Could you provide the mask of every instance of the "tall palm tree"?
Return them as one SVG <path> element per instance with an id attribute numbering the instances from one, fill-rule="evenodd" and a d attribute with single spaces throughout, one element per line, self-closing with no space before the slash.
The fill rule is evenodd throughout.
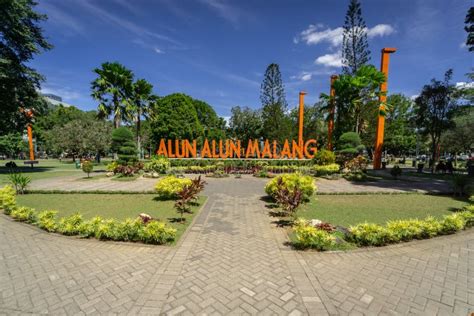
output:
<path id="1" fill-rule="evenodd" d="M 101 64 L 101 68 L 97 68 L 93 71 L 99 76 L 91 83 L 92 92 L 91 96 L 100 102 L 98 108 L 99 116 L 103 118 L 109 117 L 110 115 L 114 115 L 114 127 L 116 128 L 120 127 L 121 121 L 127 117 L 127 102 L 131 92 L 133 76 L 133 73 L 118 62 L 106 63 Z"/>
<path id="2" fill-rule="evenodd" d="M 139 79 L 132 84 L 131 91 L 131 96 L 128 103 L 127 110 L 128 115 L 131 120 L 135 121 L 136 125 L 136 132 L 137 146 L 139 150 L 139 154 L 141 157 L 141 138 L 140 134 L 141 130 L 141 116 L 147 117 L 150 110 L 150 103 L 155 101 L 158 97 L 152 94 L 153 85 L 148 82 L 144 79 Z"/>

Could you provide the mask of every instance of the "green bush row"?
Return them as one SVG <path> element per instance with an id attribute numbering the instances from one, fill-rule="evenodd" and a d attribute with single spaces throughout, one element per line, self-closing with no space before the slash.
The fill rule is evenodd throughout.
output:
<path id="1" fill-rule="evenodd" d="M 225 167 L 250 168 L 254 167 L 273 166 L 312 166 L 313 162 L 310 159 L 304 160 L 272 159 L 217 159 L 195 158 L 190 158 L 188 159 L 170 159 L 171 167 L 186 166 L 215 166 L 220 163 Z"/>
<path id="2" fill-rule="evenodd" d="M 347 235 L 349 240 L 361 246 L 382 246 L 387 244 L 413 240 L 414 239 L 422 239 L 431 238 L 435 236 L 442 235 L 451 234 L 473 225 L 474 219 L 474 212 L 467 210 L 444 216 L 441 220 L 430 216 L 423 220 L 414 219 L 389 221 L 385 226 L 369 223 L 364 223 L 349 227 L 350 234 Z"/>
<path id="3" fill-rule="evenodd" d="M 120 221 L 113 219 L 105 219 L 99 216 L 95 217 L 90 220 L 84 220 L 81 214 L 74 214 L 70 216 L 62 218 L 57 218 L 57 211 L 49 210 L 37 212 L 33 208 L 17 206 L 15 199 L 15 190 L 10 186 L 6 186 L 0 189 L 0 208 L 3 209 L 5 214 L 9 215 L 15 220 L 36 225 L 41 228 L 49 232 L 55 232 L 67 235 L 76 235 L 89 238 L 96 238 L 101 240 L 130 241 L 154 244 L 164 244 L 174 241 L 176 236 L 176 229 L 170 227 L 164 223 L 159 221 L 150 221 L 146 224 L 139 218 Z"/>

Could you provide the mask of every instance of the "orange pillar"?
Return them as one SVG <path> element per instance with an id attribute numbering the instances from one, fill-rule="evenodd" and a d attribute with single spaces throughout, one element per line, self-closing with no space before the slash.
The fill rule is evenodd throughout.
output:
<path id="1" fill-rule="evenodd" d="M 298 124 L 299 122 L 298 139 L 298 144 L 301 146 L 303 146 L 304 142 L 303 141 L 303 133 L 304 113 L 304 95 L 306 95 L 306 92 L 302 91 L 299 94 L 299 117 Z"/>
<path id="2" fill-rule="evenodd" d="M 379 102 L 380 102 L 376 133 L 375 148 L 374 152 L 373 169 L 380 169 L 381 167 L 382 150 L 384 137 L 384 130 L 385 116 L 379 113 L 385 111 L 386 96 L 388 77 L 388 70 L 389 66 L 390 54 L 396 52 L 396 48 L 383 48 L 381 52 L 381 73 L 382 71 L 387 79 L 381 84 L 380 88 L 381 94 L 379 98 Z"/>
<path id="3" fill-rule="evenodd" d="M 30 123 L 27 126 L 27 130 L 29 146 L 29 156 L 31 161 L 34 161 L 35 156 L 34 155 L 33 139 L 32 132 L 32 127 Z"/>
<path id="4" fill-rule="evenodd" d="M 328 150 L 332 151 L 333 149 L 332 137 L 334 128 L 334 126 L 335 104 L 333 99 L 335 95 L 334 85 L 334 81 L 339 77 L 337 75 L 333 75 L 331 76 L 330 85 L 331 109 L 330 109 L 328 125 Z"/>

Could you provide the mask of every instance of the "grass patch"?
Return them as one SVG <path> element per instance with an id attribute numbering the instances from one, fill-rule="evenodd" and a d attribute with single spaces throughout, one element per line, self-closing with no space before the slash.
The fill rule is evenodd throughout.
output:
<path id="1" fill-rule="evenodd" d="M 177 229 L 176 240 L 178 240 L 192 221 L 207 198 L 200 195 L 197 205 L 192 206 L 192 213 L 185 213 L 183 217 L 187 220 L 182 224 L 177 221 L 180 216 L 174 207 L 174 201 L 159 201 L 155 199 L 156 195 L 146 194 L 75 194 L 27 194 L 17 196 L 18 205 L 32 207 L 38 211 L 54 209 L 58 211 L 58 217 L 63 217 L 71 215 L 77 212 L 81 213 L 85 219 L 90 219 L 97 215 L 106 218 L 114 218 L 118 220 L 123 220 L 127 218 L 135 218 L 141 213 L 146 213 L 150 215 L 154 218 L 159 219 Z"/>
<path id="2" fill-rule="evenodd" d="M 111 178 L 111 180 L 116 181 L 120 181 L 124 182 L 133 181 L 137 180 L 141 175 L 139 174 L 135 174 L 131 176 L 126 176 L 118 175 Z"/>
<path id="3" fill-rule="evenodd" d="M 76 169 L 75 163 L 70 160 L 59 162 L 59 160 L 53 159 L 40 159 L 38 164 L 32 168 L 28 165 L 24 165 L 24 160 L 14 160 L 18 167 L 16 170 L 31 178 L 33 180 L 45 179 L 57 177 L 72 176 L 72 175 L 85 174 L 81 169 Z M 0 185 L 4 185 L 9 183 L 8 176 L 11 170 L 4 165 L 11 160 L 5 160 L 0 162 Z M 105 171 L 105 160 L 99 165 L 94 165 L 94 171 Z"/>
<path id="4" fill-rule="evenodd" d="M 448 196 L 439 196 L 416 194 L 401 194 L 399 195 L 320 195 L 313 197 L 309 203 L 303 205 L 298 211 L 298 216 L 309 219 L 318 219 L 336 225 L 340 225 L 346 227 L 367 221 L 378 224 L 385 224 L 387 221 L 395 219 L 407 219 L 414 218 L 423 219 L 429 215 L 439 218 L 465 206 L 467 199 L 455 198 Z"/>

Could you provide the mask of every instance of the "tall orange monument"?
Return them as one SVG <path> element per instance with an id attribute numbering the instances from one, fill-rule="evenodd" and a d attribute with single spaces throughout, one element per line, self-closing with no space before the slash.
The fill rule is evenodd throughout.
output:
<path id="1" fill-rule="evenodd" d="M 330 106 L 331 106 L 329 114 L 328 127 L 328 150 L 332 151 L 333 149 L 333 145 L 332 138 L 334 127 L 335 106 L 335 103 L 333 99 L 335 95 L 334 83 L 336 79 L 337 80 L 338 76 L 336 75 L 332 75 L 330 81 L 330 98 L 331 96 L 330 102 Z"/>
<path id="2" fill-rule="evenodd" d="M 300 91 L 299 96 L 299 117 L 298 121 L 299 125 L 298 134 L 298 142 L 299 146 L 302 146 L 304 144 L 303 140 L 303 136 L 304 116 L 304 97 L 307 93 L 303 91 Z"/>
<path id="3" fill-rule="evenodd" d="M 388 79 L 388 72 L 389 68 L 390 54 L 396 52 L 396 48 L 383 48 L 381 52 L 381 72 L 385 74 L 386 80 L 381 84 L 380 89 L 381 94 L 379 97 L 379 111 L 376 130 L 375 148 L 374 150 L 373 169 L 380 169 L 381 167 L 382 150 L 384 138 L 384 132 L 385 116 L 383 112 L 385 111 L 386 95 Z"/>

